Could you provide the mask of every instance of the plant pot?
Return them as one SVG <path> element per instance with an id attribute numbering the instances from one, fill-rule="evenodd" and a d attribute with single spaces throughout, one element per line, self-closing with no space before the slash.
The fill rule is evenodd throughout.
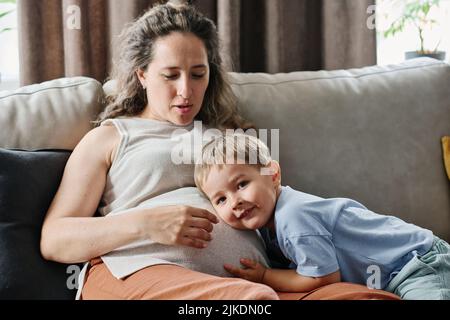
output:
<path id="1" fill-rule="evenodd" d="M 424 57 L 428 57 L 443 61 L 444 61 L 446 56 L 446 52 L 442 51 L 438 51 L 429 53 L 424 53 L 417 51 L 408 51 L 410 52 L 405 52 L 405 58 L 406 60 L 415 58 Z"/>

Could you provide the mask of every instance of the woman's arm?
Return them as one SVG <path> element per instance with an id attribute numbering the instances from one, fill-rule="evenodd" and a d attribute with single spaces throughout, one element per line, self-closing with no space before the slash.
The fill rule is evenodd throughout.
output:
<path id="1" fill-rule="evenodd" d="M 107 220 L 103 218 L 93 218 L 102 195 L 105 185 L 107 173 L 111 165 L 113 153 L 120 139 L 117 130 L 113 127 L 106 126 L 97 128 L 91 131 L 82 139 L 73 152 L 66 165 L 61 183 L 44 220 L 41 236 L 41 253 L 46 259 L 68 263 L 82 262 L 107 252 L 118 246 L 123 245 L 137 238 L 137 231 L 133 222 L 134 216 L 118 216 Z"/>
<path id="2" fill-rule="evenodd" d="M 339 270 L 323 277 L 308 277 L 300 275 L 294 269 L 274 269 L 266 268 L 257 262 L 250 259 L 241 259 L 241 263 L 247 268 L 243 269 L 234 267 L 230 265 L 226 265 L 224 266 L 227 271 L 234 275 L 251 281 L 265 284 L 277 291 L 288 292 L 307 292 L 328 284 L 339 282 L 341 281 Z"/>
<path id="3" fill-rule="evenodd" d="M 114 151 L 120 139 L 115 127 L 105 126 L 94 129 L 86 135 L 74 150 L 66 166 L 60 186 L 47 213 L 42 229 L 40 246 L 42 255 L 47 259 L 64 263 L 76 263 L 83 262 L 107 253 L 117 248 L 138 240 L 148 239 L 165 244 L 179 244 L 202 248 L 211 239 L 212 223 L 219 221 L 214 215 L 206 210 L 181 206 L 163 207 L 151 209 L 138 209 L 134 212 L 110 217 L 93 217 L 96 211 L 104 190 L 107 174 L 112 162 Z"/>

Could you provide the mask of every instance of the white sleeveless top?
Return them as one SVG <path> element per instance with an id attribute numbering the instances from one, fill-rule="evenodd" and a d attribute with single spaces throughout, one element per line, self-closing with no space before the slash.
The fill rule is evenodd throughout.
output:
<path id="1" fill-rule="evenodd" d="M 137 208 L 149 208 L 170 205 L 185 205 L 202 208 L 215 212 L 208 199 L 194 185 L 194 143 L 203 143 L 202 138 L 205 127 L 198 122 L 185 126 L 180 126 L 156 120 L 136 118 L 120 118 L 105 121 L 101 125 L 115 125 L 120 135 L 120 143 L 108 174 L 105 188 L 99 209 L 100 213 L 106 217 L 119 214 L 125 214 Z M 140 241 L 117 249 L 101 257 L 105 264 L 114 276 L 120 279 L 148 266 L 159 264 L 175 264 L 197 271 L 219 276 L 232 276 L 223 269 L 223 264 L 228 263 L 240 266 L 239 259 L 245 257 L 260 261 L 263 265 L 268 266 L 268 259 L 265 253 L 264 244 L 257 232 L 248 230 L 236 230 L 221 221 L 213 227 L 212 239 L 207 248 L 200 249 L 184 246 L 176 246 L 164 245 L 150 241 Z M 79 284 L 83 283 L 85 270 L 79 278 Z M 191 148 L 183 148 L 190 144 Z"/>

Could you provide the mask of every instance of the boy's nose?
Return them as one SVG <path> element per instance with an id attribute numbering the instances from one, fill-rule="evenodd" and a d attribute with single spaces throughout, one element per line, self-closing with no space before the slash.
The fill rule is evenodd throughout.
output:
<path id="1" fill-rule="evenodd" d="M 233 203 L 233 208 L 234 214 L 238 216 L 239 214 L 240 216 L 240 211 L 241 211 L 240 209 L 243 203 L 244 202 L 240 199 L 236 199 Z"/>

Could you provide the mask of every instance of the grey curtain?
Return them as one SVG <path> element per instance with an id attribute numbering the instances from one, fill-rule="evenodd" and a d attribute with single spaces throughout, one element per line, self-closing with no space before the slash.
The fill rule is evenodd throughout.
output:
<path id="1" fill-rule="evenodd" d="M 368 15 L 365 10 L 376 0 L 185 0 L 193 4 L 209 17 L 216 22 L 222 42 L 224 57 L 229 70 L 240 72 L 282 72 L 359 67 L 376 64 L 376 44 L 375 31 L 367 29 L 366 22 Z M 124 25 L 137 17 L 158 0 L 18 0 L 21 73 L 21 84 L 25 85 L 62 77 L 83 75 L 93 77 L 102 82 L 107 77 L 114 54 L 114 42 Z M 73 20 L 77 13 L 72 10 L 74 5 L 80 8 L 81 25 L 74 28 Z M 182 0 L 171 0 L 175 2 L 185 2 Z"/>

